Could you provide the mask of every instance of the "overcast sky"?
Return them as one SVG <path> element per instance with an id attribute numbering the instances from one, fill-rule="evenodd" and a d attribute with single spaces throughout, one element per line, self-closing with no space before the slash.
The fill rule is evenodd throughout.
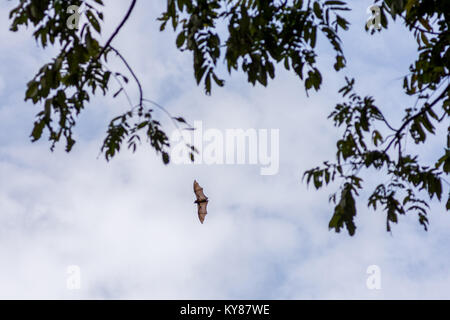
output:
<path id="1" fill-rule="evenodd" d="M 0 252 L 0 298 L 123 299 L 311 299 L 450 298 L 450 264 L 448 244 L 450 239 L 450 217 L 441 204 L 432 201 L 429 231 L 425 232 L 414 214 L 402 217 L 390 234 L 385 230 L 385 213 L 367 209 L 367 191 L 357 201 L 356 236 L 350 237 L 345 229 L 339 234 L 327 229 L 333 208 L 327 196 L 338 189 L 338 184 L 317 192 L 300 181 L 303 172 L 335 156 L 335 146 L 339 132 L 326 117 L 340 98 L 337 91 L 344 83 L 344 75 L 356 77 L 358 93 L 374 95 L 378 106 L 398 125 L 403 109 L 411 103 L 401 90 L 402 78 L 416 54 L 416 44 L 411 34 L 398 24 L 391 24 L 389 30 L 373 36 L 363 31 L 370 1 L 360 1 L 347 16 L 351 23 L 350 30 L 342 36 L 349 67 L 336 74 L 332 67 L 334 56 L 331 48 L 322 38 L 318 42 L 324 84 L 321 90 L 306 97 L 302 83 L 293 74 L 278 68 L 276 78 L 265 88 L 248 84 L 244 75 L 237 73 L 227 76 L 225 88 L 214 87 L 210 97 L 194 81 L 191 54 L 176 50 L 174 33 L 169 30 L 161 33 L 156 19 L 163 10 L 165 1 L 139 1 L 135 10 L 114 44 L 128 60 L 142 81 L 146 97 L 158 102 L 174 115 L 182 116 L 190 122 L 201 119 L 204 128 L 224 130 L 232 128 L 279 129 L 280 165 L 278 175 L 262 176 L 258 165 L 163 165 L 159 156 L 145 143 L 134 155 L 124 151 L 108 163 L 99 154 L 108 121 L 127 107 L 126 97 L 97 96 L 80 117 L 76 129 L 77 144 L 69 155 L 60 144 L 52 154 L 46 139 L 32 145 L 29 138 L 37 106 L 24 102 L 25 85 L 43 65 L 55 55 L 55 49 L 41 50 L 26 29 L 16 33 L 9 32 L 8 14 L 17 1 L 0 3 Z M 129 1 L 107 1 L 103 42 L 120 21 Z M 210 200 L 205 224 L 199 224 L 192 186 L 196 178 Z M 80 266 L 82 288 L 73 291 L 67 288 L 67 266 Z M 381 290 L 370 290 L 366 285 L 369 265 L 378 265 L 381 272 Z M 443 149 L 441 136 L 424 149 L 422 159 L 433 159 Z M 175 128 L 162 112 L 156 114 L 170 134 Z M 129 85 L 130 95 L 136 100 L 136 89 Z M 369 184 L 382 181 L 374 174 Z M 112 61 L 110 67 L 120 67 L 120 61 Z"/>

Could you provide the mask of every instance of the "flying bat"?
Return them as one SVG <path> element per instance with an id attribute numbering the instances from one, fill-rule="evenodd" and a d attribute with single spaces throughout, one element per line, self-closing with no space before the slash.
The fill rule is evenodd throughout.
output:
<path id="1" fill-rule="evenodd" d="M 196 180 L 194 180 L 194 192 L 196 197 L 196 201 L 195 202 L 198 206 L 198 216 L 201 223 L 203 224 L 205 217 L 207 213 L 207 207 L 208 199 L 203 192 L 203 188 L 201 187 L 200 186 Z"/>

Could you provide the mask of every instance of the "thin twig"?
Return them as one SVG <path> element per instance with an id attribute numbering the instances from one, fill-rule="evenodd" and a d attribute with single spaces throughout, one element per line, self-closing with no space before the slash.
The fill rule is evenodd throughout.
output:
<path id="1" fill-rule="evenodd" d="M 390 142 L 384 151 L 385 153 L 390 148 L 393 142 L 397 140 L 401 137 L 401 133 L 408 124 L 412 121 L 416 119 L 424 114 L 431 109 L 438 102 L 447 94 L 449 89 L 450 89 L 450 85 L 448 85 L 438 97 L 430 104 L 425 107 L 422 108 L 422 110 L 413 116 L 407 119 L 402 125 L 396 132 L 394 137 Z"/>
<path id="2" fill-rule="evenodd" d="M 162 106 L 155 102 L 151 100 L 143 98 L 145 99 L 142 100 L 150 103 L 156 106 L 164 112 L 171 120 L 177 129 L 181 131 L 181 130 L 176 121 L 175 121 L 173 116 Z M 189 123 L 185 122 L 188 126 L 189 128 L 193 128 Z"/>
<path id="3" fill-rule="evenodd" d="M 119 51 L 112 47 L 111 46 L 111 50 L 115 52 L 118 57 L 123 61 L 125 65 L 132 75 L 136 82 L 138 86 L 140 98 L 139 99 L 139 105 L 142 106 L 143 100 L 143 92 L 141 84 L 138 78 L 126 60 L 120 53 Z"/>
<path id="4" fill-rule="evenodd" d="M 97 58 L 98 59 L 103 55 L 106 50 L 110 45 L 112 41 L 117 35 L 120 30 L 128 19 L 130 17 L 131 13 L 132 12 L 137 1 L 138 0 L 133 0 L 126 14 L 123 19 L 119 25 L 110 37 L 98 55 Z"/>

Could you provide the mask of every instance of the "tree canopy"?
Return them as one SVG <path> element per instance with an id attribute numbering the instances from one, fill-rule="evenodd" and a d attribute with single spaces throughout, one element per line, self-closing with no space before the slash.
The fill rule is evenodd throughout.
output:
<path id="1" fill-rule="evenodd" d="M 353 89 L 356 80 L 345 78 L 346 84 L 340 91 L 344 101 L 337 103 L 329 117 L 336 126 L 344 128 L 343 136 L 337 140 L 335 158 L 305 172 L 303 177 L 318 190 L 333 181 L 340 181 L 340 189 L 329 198 L 336 205 L 328 227 L 338 232 L 345 227 L 350 235 L 354 235 L 356 227 L 354 219 L 357 213 L 356 198 L 363 187 L 362 171 L 380 171 L 380 182 L 369 196 L 367 204 L 374 209 L 381 207 L 386 214 L 386 228 L 390 232 L 390 223 L 397 223 L 398 216 L 410 212 L 418 214 L 419 223 L 427 230 L 430 199 L 435 197 L 440 201 L 444 199 L 443 184 L 450 169 L 450 126 L 446 133 L 436 131 L 438 123 L 448 124 L 450 112 L 450 92 L 449 77 L 450 63 L 449 0 L 374 0 L 379 10 L 381 29 L 366 27 L 368 33 L 380 32 L 397 19 L 416 37 L 418 53 L 403 81 L 404 94 L 416 97 L 416 103 L 405 109 L 402 122 L 397 126 L 389 122 L 371 96 L 362 97 Z M 24 99 L 40 106 L 31 134 L 32 142 L 41 139 L 44 133 L 48 134 L 51 150 L 62 138 L 69 153 L 75 143 L 73 132 L 79 114 L 85 109 L 91 98 L 98 90 L 105 96 L 110 90 L 113 77 L 120 85 L 120 90 L 112 94 L 115 97 L 124 92 L 130 76 L 139 88 L 138 104 L 130 103 L 130 110 L 110 120 L 101 150 L 108 161 L 115 156 L 123 144 L 135 151 L 143 136 L 162 157 L 164 163 L 169 163 L 169 140 L 160 123 L 153 115 L 153 107 L 163 108 L 146 97 L 139 79 L 118 48 L 113 46 L 113 41 L 135 8 L 136 0 L 132 0 L 120 23 L 104 45 L 100 44 L 99 37 L 102 31 L 104 3 L 100 0 L 20 0 L 18 5 L 10 12 L 11 30 L 18 31 L 21 27 L 31 25 L 35 39 L 44 48 L 50 45 L 59 46 L 59 53 L 51 61 L 44 65 L 27 85 Z M 222 86 L 226 85 L 217 68 L 219 60 L 225 62 L 228 73 L 243 72 L 251 84 L 267 86 L 270 80 L 275 78 L 277 68 L 284 68 L 295 73 L 304 84 L 306 92 L 312 90 L 319 91 L 322 83 L 321 71 L 317 65 L 316 39 L 321 36 L 329 42 L 335 53 L 334 70 L 339 71 L 347 66 L 340 34 L 349 29 L 344 13 L 351 9 L 346 1 L 300 0 L 167 0 L 167 8 L 159 17 L 161 32 L 169 26 L 177 33 L 175 45 L 182 51 L 190 51 L 193 57 L 194 79 L 203 86 L 206 94 L 211 94 L 214 85 Z M 428 135 L 446 136 L 442 153 L 432 165 L 422 163 L 418 153 L 405 149 L 404 142 L 409 136 L 417 147 L 427 144 Z M 69 7 L 83 5 L 86 22 L 75 28 L 68 27 L 68 19 L 76 19 Z M 114 54 L 130 72 L 128 76 L 107 68 L 106 63 Z M 183 117 L 171 117 L 179 125 L 188 125 Z M 192 159 L 195 153 L 195 146 L 187 145 Z M 447 195 L 446 210 L 450 210 L 450 201 Z M 218 24 L 226 26 L 226 30 L 219 30 Z M 391 133 L 382 135 L 387 130 Z"/>

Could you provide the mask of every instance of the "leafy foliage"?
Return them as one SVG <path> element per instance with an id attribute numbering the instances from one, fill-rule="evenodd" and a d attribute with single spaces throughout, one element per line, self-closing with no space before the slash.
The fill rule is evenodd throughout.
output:
<path id="1" fill-rule="evenodd" d="M 336 126 L 345 128 L 343 136 L 337 143 L 337 162 L 333 163 L 325 162 L 323 167 L 314 168 L 305 172 L 308 184 L 312 178 L 317 189 L 338 177 L 342 182 L 341 199 L 335 209 L 329 226 L 339 232 L 344 222 L 350 235 L 354 234 L 353 218 L 357 215 L 356 207 L 351 205 L 354 201 L 351 191 L 357 194 L 357 190 L 362 189 L 360 173 L 360 169 L 382 171 L 386 174 L 379 175 L 384 180 L 388 177 L 389 181 L 378 185 L 368 199 L 368 206 L 376 210 L 379 205 L 386 213 L 386 229 L 391 231 L 390 222 L 398 223 L 398 216 L 411 212 L 417 213 L 420 224 L 427 230 L 429 205 L 423 191 L 430 200 L 434 197 L 441 201 L 443 190 L 443 182 L 449 183 L 441 176 L 450 172 L 450 127 L 448 127 L 446 146 L 443 155 L 437 159 L 433 166 L 421 164 L 419 154 L 409 154 L 402 148 L 409 134 L 416 145 L 425 144 L 428 134 L 436 134 L 435 126 L 439 123 L 448 123 L 450 112 L 450 88 L 449 81 L 450 59 L 450 48 L 449 15 L 445 1 L 385 1 L 381 4 L 382 24 L 387 29 L 386 13 L 395 19 L 400 17 L 417 38 L 419 57 L 410 67 L 410 74 L 404 77 L 404 90 L 406 94 L 417 97 L 416 103 L 412 108 L 407 108 L 402 122 L 396 130 L 375 105 L 372 97 L 362 98 L 353 92 L 354 79 L 347 81 L 347 85 L 340 90 L 344 97 L 348 96 L 348 101 L 336 105 L 335 109 L 330 115 Z M 381 134 L 381 126 L 393 132 L 384 138 Z M 445 208 L 450 210 L 450 193 Z M 336 193 L 329 200 L 336 202 Z M 343 173 L 347 165 L 349 173 Z M 431 18 L 435 19 L 435 23 L 431 24 Z M 442 110 L 436 111 L 439 104 Z"/>
<path id="2" fill-rule="evenodd" d="M 45 64 L 28 84 L 24 100 L 30 100 L 35 104 L 40 104 L 43 108 L 37 115 L 31 135 L 32 142 L 41 139 L 44 130 L 48 131 L 52 150 L 62 137 L 66 139 L 66 152 L 70 151 L 75 143 L 73 132 L 77 117 L 99 88 L 105 96 L 112 86 L 110 79 L 115 78 L 121 88 L 112 96 L 117 97 L 121 92 L 125 92 L 124 85 L 129 81 L 127 76 L 107 69 L 108 54 L 112 52 L 123 62 L 137 82 L 140 93 L 139 103 L 136 107 L 130 103 L 130 110 L 111 120 L 102 149 L 107 160 L 116 155 L 124 140 L 134 152 L 141 139 L 142 132 L 146 135 L 150 144 L 162 157 L 164 163 L 169 163 L 169 155 L 167 151 L 169 145 L 167 136 L 161 128 L 160 122 L 152 118 L 152 110 L 145 105 L 141 85 L 133 71 L 119 51 L 109 45 L 102 47 L 96 37 L 100 37 L 103 18 L 102 0 L 84 1 L 86 22 L 81 26 L 79 31 L 67 27 L 66 22 L 70 15 L 65 10 L 71 5 L 81 6 L 83 1 L 46 0 L 42 1 L 22 0 L 18 6 L 11 11 L 10 16 L 12 20 L 11 31 L 18 31 L 21 26 L 27 26 L 30 22 L 35 30 L 33 34 L 37 42 L 44 48 L 49 44 L 61 46 L 60 53 L 49 63 Z"/>
<path id="3" fill-rule="evenodd" d="M 182 50 L 193 51 L 194 76 L 199 84 L 203 79 L 206 93 L 211 94 L 211 77 L 218 86 L 223 86 L 224 82 L 215 71 L 222 48 L 225 48 L 224 59 L 229 73 L 240 68 L 248 77 L 248 81 L 253 84 L 259 83 L 266 86 L 269 78 L 275 78 L 275 65 L 282 61 L 286 69 L 292 69 L 304 82 L 306 90 L 312 89 L 319 90 L 323 78 L 316 65 L 316 54 L 315 49 L 318 31 L 322 32 L 334 48 L 336 55 L 335 69 L 340 71 L 345 65 L 345 60 L 338 35 L 338 29 L 348 29 L 348 22 L 337 13 L 348 9 L 343 1 L 294 1 L 290 3 L 283 1 L 248 0 L 244 1 L 222 0 L 179 0 L 168 1 L 167 10 L 161 16 L 161 30 L 165 29 L 167 23 L 171 22 L 174 30 L 181 28 L 176 40 L 176 46 Z M 227 40 L 222 42 L 217 29 L 218 24 L 224 24 L 227 28 Z"/>

